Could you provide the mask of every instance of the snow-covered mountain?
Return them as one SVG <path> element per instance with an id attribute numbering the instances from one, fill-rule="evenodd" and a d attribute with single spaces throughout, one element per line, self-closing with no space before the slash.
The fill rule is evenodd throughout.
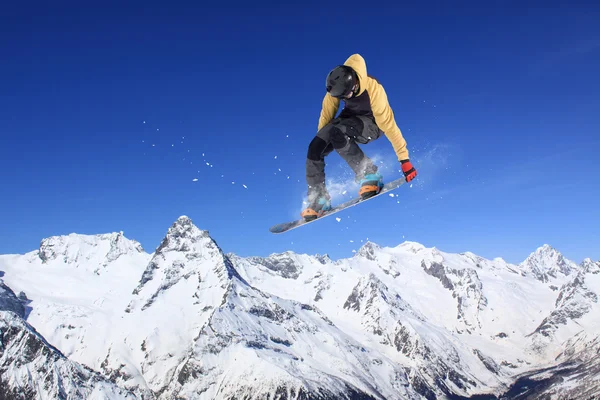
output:
<path id="1" fill-rule="evenodd" d="M 533 276 L 537 279 L 543 282 L 551 281 L 554 279 L 560 279 L 568 276 L 578 269 L 576 264 L 564 258 L 557 250 L 546 244 L 545 244 L 533 253 L 524 261 L 520 265 L 521 270 L 525 273 Z"/>
<path id="2" fill-rule="evenodd" d="M 51 345 L 30 325 L 25 320 L 27 299 L 22 296 L 18 297 L 0 278 L 0 399 L 56 399 L 60 398 L 111 399 L 136 399 L 135 395 L 119 387 L 102 375 L 67 359 L 60 351 Z"/>
<path id="3" fill-rule="evenodd" d="M 598 299 L 600 292 L 600 263 L 587 259 L 580 266 L 564 258 L 557 250 L 544 244 L 518 266 L 500 259 L 488 260 L 471 253 L 452 254 L 411 242 L 384 248 L 368 242 L 351 258 L 339 260 L 290 252 L 261 257 L 241 257 L 223 252 L 207 231 L 200 230 L 186 216 L 177 219 L 153 254 L 147 254 L 137 242 L 125 238 L 122 233 L 90 236 L 75 234 L 43 240 L 38 250 L 24 255 L 0 256 L 0 270 L 6 285 L 0 284 L 0 309 L 11 310 L 11 319 L 36 331 L 70 360 L 99 372 L 114 387 L 141 398 L 237 399 L 242 398 L 322 399 L 403 399 L 466 398 L 475 394 L 487 394 L 492 398 L 521 395 L 524 387 L 536 382 L 535 396 L 600 396 L 600 389 L 575 371 L 599 375 L 600 355 L 585 349 L 600 349 L 600 325 Z"/>

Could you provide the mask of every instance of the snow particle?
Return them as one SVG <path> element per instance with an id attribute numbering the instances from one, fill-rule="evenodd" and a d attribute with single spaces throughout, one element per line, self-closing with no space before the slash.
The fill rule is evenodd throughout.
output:
<path id="1" fill-rule="evenodd" d="M 246 189 L 247 189 L 247 187 L 244 183 L 242 186 Z"/>
<path id="2" fill-rule="evenodd" d="M 336 216 L 336 221 L 339 222 L 341 221 L 341 218 L 337 217 Z"/>
<path id="3" fill-rule="evenodd" d="M 193 181 L 193 182 L 197 182 L 198 180 L 198 178 L 194 178 Z"/>

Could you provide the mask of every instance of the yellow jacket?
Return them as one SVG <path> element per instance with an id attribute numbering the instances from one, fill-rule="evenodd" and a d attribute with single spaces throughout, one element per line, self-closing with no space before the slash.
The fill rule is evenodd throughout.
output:
<path id="1" fill-rule="evenodd" d="M 375 79 L 367 75 L 366 63 L 363 57 L 358 54 L 353 54 L 346 60 L 344 64 L 352 68 L 356 73 L 358 77 L 360 87 L 358 95 L 361 95 L 365 90 L 368 93 L 373 114 L 377 125 L 390 141 L 399 160 L 409 159 L 406 141 L 395 121 L 393 112 L 389 104 L 386 93 L 382 85 Z M 326 93 L 323 102 L 318 127 L 319 130 L 329 123 L 335 116 L 339 108 L 340 100 Z"/>

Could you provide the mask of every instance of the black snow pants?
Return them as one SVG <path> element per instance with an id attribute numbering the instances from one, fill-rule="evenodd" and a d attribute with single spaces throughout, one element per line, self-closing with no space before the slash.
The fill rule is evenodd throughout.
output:
<path id="1" fill-rule="evenodd" d="M 355 173 L 357 179 L 361 179 L 364 175 L 377 172 L 377 166 L 367 157 L 358 144 L 366 144 L 381 137 L 382 133 L 373 118 L 365 116 L 351 116 L 343 118 L 336 118 L 319 130 L 309 145 L 306 163 L 306 180 L 309 187 L 309 192 L 313 190 L 322 190 L 325 186 L 325 157 L 334 150 L 345 160 Z"/>

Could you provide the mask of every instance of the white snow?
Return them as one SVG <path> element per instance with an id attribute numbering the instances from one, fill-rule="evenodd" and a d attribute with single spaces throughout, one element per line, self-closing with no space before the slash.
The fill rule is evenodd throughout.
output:
<path id="1" fill-rule="evenodd" d="M 511 376 L 554 362 L 567 340 L 582 331 L 600 335 L 599 305 L 584 294 L 590 291 L 600 295 L 600 267 L 587 260 L 582 287 L 561 302 L 556 302 L 562 287 L 566 288 L 583 268 L 569 261 L 549 246 L 543 246 L 517 266 L 498 258 L 489 261 L 472 253 L 451 254 L 410 241 L 394 247 L 380 247 L 368 241 L 350 258 L 334 261 L 326 257 L 285 252 L 264 258 L 229 255 L 227 259 L 206 231 L 196 228 L 187 217 L 180 217 L 154 253 L 146 253 L 137 242 L 125 238 L 122 233 L 89 236 L 76 234 L 45 239 L 38 250 L 22 255 L 0 255 L 0 270 L 4 271 L 3 281 L 17 293 L 23 290 L 31 301 L 28 322 L 72 360 L 102 372 L 121 371 L 130 377 L 119 382 L 127 386 L 163 390 L 161 399 L 181 397 L 215 398 L 218 389 L 227 390 L 227 383 L 250 385 L 256 396 L 272 394 L 276 381 L 292 386 L 340 388 L 341 379 L 370 394 L 370 382 L 388 399 L 414 396 L 404 368 L 415 368 L 429 383 L 446 367 L 477 383 L 461 389 L 446 381 L 459 394 L 470 395 L 511 383 Z M 582 316 L 559 325 L 547 344 L 535 331 L 558 306 L 587 310 Z M 188 379 L 180 386 L 176 379 L 185 364 L 207 374 L 201 379 Z M 491 374 L 474 351 L 498 364 L 500 375 Z M 249 286 L 231 274 L 229 259 Z M 501 366 L 503 361 L 517 368 Z"/>

